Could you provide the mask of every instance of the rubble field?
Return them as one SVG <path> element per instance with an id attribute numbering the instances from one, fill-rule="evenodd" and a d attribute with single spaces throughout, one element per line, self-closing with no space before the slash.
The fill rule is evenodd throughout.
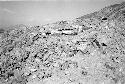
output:
<path id="1" fill-rule="evenodd" d="M 12 26 L 5 30 L 0 28 L 0 84 L 125 84 L 125 2 L 108 6 L 100 10 L 74 19 L 69 21 L 60 21 L 53 23 L 40 26 L 34 26 L 30 27 L 25 25 L 20 25 Z"/>

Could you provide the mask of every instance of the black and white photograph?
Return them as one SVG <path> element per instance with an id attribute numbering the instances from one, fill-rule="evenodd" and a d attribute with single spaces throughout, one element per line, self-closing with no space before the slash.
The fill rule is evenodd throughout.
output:
<path id="1" fill-rule="evenodd" d="M 125 0 L 0 0 L 0 84 L 125 84 Z"/>

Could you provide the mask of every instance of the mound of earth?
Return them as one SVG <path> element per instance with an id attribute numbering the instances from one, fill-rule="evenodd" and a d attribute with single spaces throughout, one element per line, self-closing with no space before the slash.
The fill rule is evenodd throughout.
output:
<path id="1" fill-rule="evenodd" d="M 0 28 L 0 84 L 125 84 L 125 2 L 109 6 L 102 9 L 93 13 L 88 14 L 74 19 L 70 21 L 60 21 L 53 23 L 40 26 L 36 26 L 30 27 L 24 25 L 20 25 L 12 26 L 5 30 Z"/>

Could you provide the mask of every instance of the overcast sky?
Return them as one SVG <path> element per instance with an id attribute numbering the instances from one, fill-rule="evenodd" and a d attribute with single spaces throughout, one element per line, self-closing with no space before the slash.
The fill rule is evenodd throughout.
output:
<path id="1" fill-rule="evenodd" d="M 86 14 L 91 13 L 111 4 L 113 4 L 121 2 L 123 0 L 48 0 L 44 1 L 12 1 L 14 2 L 7 1 L 3 1 L 5 2 L 0 1 L 0 27 L 7 27 L 13 25 L 19 24 L 32 25 L 30 26 L 37 25 L 41 25 L 54 22 L 60 20 L 70 20 Z"/>

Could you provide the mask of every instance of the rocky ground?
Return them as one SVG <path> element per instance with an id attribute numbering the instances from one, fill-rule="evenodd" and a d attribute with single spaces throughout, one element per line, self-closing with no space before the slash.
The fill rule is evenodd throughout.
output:
<path id="1" fill-rule="evenodd" d="M 99 11 L 89 14 L 82 16 L 71 21 L 59 21 L 51 24 L 47 24 L 42 26 L 36 26 L 30 27 L 23 25 L 19 25 L 13 26 L 6 30 L 0 28 L 0 84 L 125 84 L 125 21 L 125 3 L 123 3 L 112 5 L 104 8 Z"/>

